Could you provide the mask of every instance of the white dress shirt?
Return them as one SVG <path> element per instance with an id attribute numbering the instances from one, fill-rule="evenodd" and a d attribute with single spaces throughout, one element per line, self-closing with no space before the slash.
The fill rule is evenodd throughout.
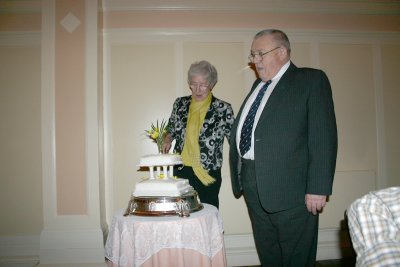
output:
<path id="1" fill-rule="evenodd" d="M 249 151 L 244 154 L 246 155 L 241 155 L 243 158 L 248 159 L 254 160 L 254 132 L 261 114 L 269 98 L 280 79 L 289 67 L 291 61 L 288 61 L 271 80 L 271 84 L 268 87 L 257 111 L 254 121 L 251 137 L 251 145 Z M 239 145 L 240 143 L 241 130 L 245 119 L 250 109 L 252 104 L 256 98 L 259 91 L 264 86 L 266 82 L 260 82 L 248 99 L 242 111 L 238 125 L 236 137 L 237 149 L 240 155 L 240 153 Z"/>

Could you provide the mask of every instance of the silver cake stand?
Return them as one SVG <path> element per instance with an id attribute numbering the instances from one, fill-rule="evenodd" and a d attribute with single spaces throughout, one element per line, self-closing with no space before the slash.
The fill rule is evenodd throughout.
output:
<path id="1" fill-rule="evenodd" d="M 197 192 L 193 190 L 193 192 L 177 197 L 138 197 L 132 196 L 128 204 L 128 206 L 123 216 L 133 215 L 144 216 L 172 216 L 177 215 L 181 217 L 186 217 L 190 216 L 190 213 L 200 210 L 204 207 L 200 202 Z"/>

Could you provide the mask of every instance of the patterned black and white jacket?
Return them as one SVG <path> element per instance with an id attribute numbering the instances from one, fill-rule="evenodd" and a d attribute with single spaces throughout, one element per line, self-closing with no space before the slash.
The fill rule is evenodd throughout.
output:
<path id="1" fill-rule="evenodd" d="M 230 104 L 217 98 L 212 96 L 211 104 L 207 112 L 201 129 L 199 138 L 200 156 L 202 165 L 205 170 L 216 170 L 222 168 L 223 156 L 223 148 L 224 138 L 225 136 L 229 142 L 231 130 L 231 127 L 234 121 L 234 115 L 233 110 Z M 191 102 L 191 96 L 184 96 L 176 99 L 173 105 L 173 109 L 169 121 L 169 132 L 172 138 L 176 140 L 176 143 L 174 149 L 174 153 L 181 153 L 184 145 L 186 129 L 189 111 L 189 107 Z"/>

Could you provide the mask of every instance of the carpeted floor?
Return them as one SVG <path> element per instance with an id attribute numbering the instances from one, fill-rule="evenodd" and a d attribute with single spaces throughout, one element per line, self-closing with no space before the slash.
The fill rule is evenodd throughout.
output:
<path id="1" fill-rule="evenodd" d="M 329 260 L 319 261 L 316 263 L 316 267 L 354 267 L 355 265 L 355 258 L 345 258 L 347 259 Z"/>
<path id="2" fill-rule="evenodd" d="M 321 261 L 317 261 L 315 267 L 354 267 L 355 265 L 355 259 L 353 258 L 347 258 L 345 259 L 326 260 Z M 259 265 L 255 265 L 257 266 L 239 266 L 242 267 L 262 267 Z"/>

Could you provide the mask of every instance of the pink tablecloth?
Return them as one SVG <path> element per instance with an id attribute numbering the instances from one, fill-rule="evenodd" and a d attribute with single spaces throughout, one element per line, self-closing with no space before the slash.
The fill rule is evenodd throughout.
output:
<path id="1" fill-rule="evenodd" d="M 114 214 L 105 249 L 106 257 L 109 261 L 107 265 L 115 267 L 142 266 L 146 267 L 151 266 L 214 266 L 226 266 L 226 260 L 224 251 L 223 232 L 222 220 L 218 211 L 215 207 L 204 203 L 204 208 L 198 212 L 191 213 L 190 217 L 182 218 L 176 216 L 166 217 L 151 217 L 133 216 L 123 217 L 123 210 L 119 210 Z"/>

